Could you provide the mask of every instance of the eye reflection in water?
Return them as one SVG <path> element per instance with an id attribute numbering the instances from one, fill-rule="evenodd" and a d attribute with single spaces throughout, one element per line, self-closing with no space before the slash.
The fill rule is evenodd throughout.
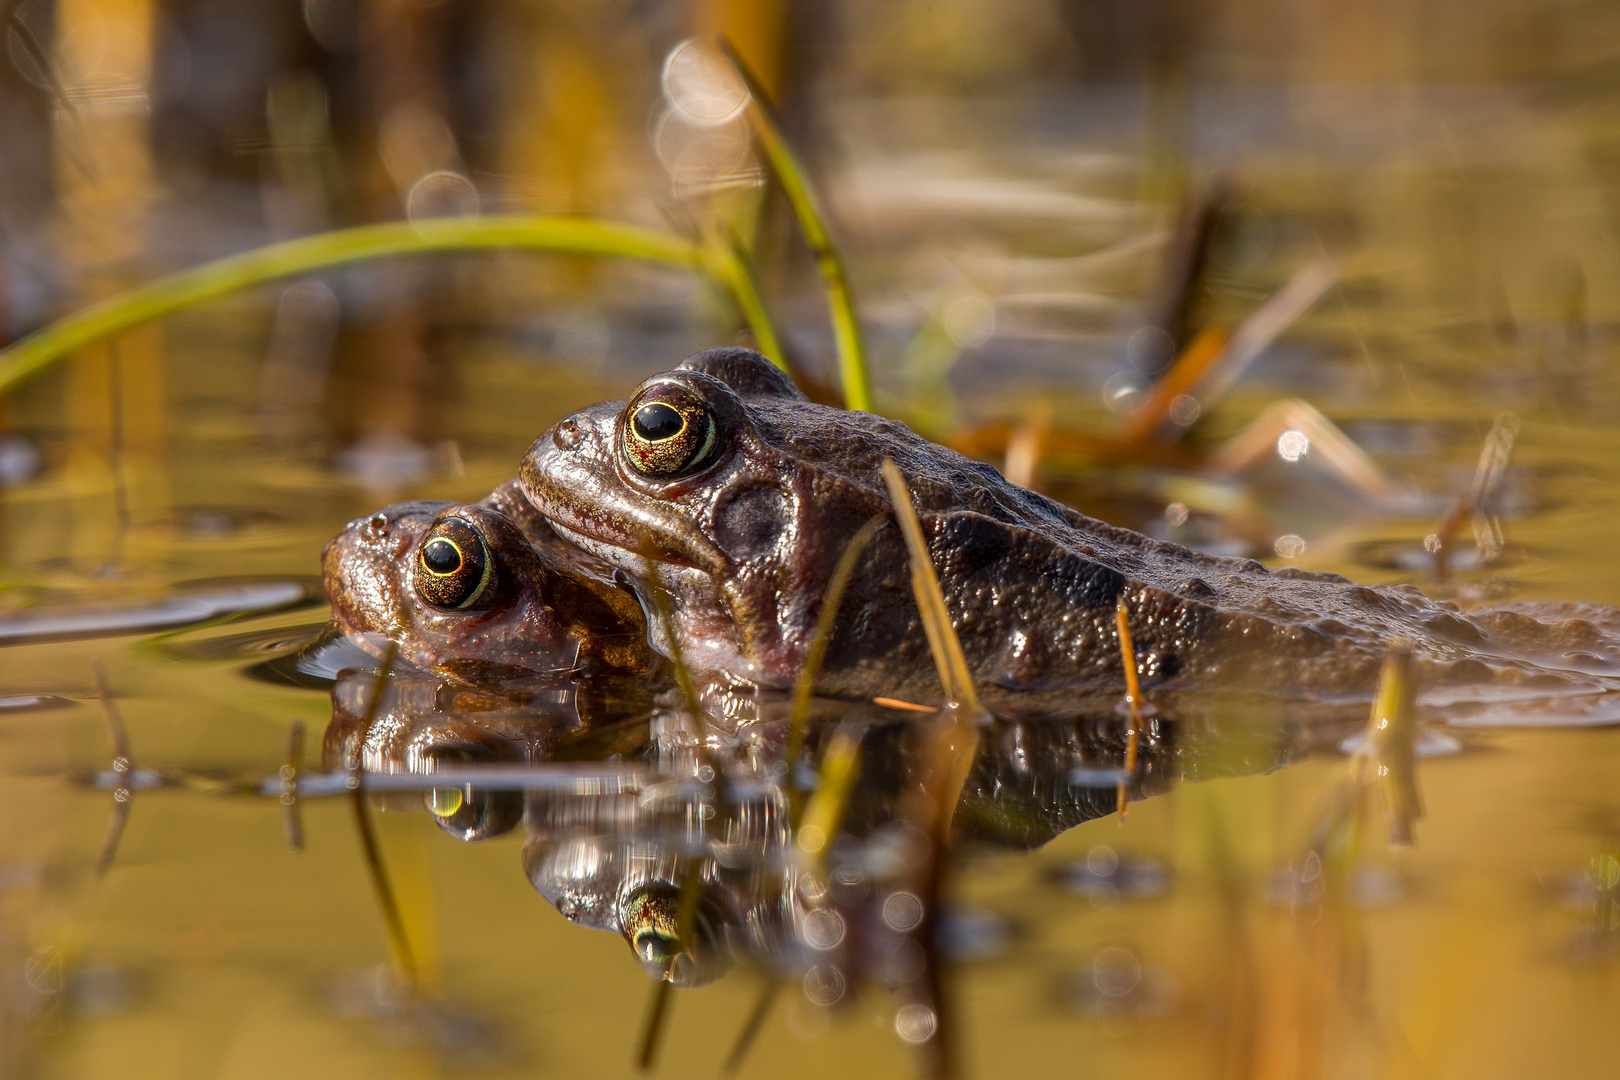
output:
<path id="1" fill-rule="evenodd" d="M 522 871 L 538 894 L 572 923 L 620 935 L 648 975 L 682 988 L 710 984 L 740 962 L 800 986 L 810 1002 L 831 1006 L 864 981 L 895 988 L 923 984 L 938 961 L 943 923 L 930 919 L 914 882 L 928 846 L 899 815 L 914 772 L 907 734 L 930 717 L 864 703 L 818 701 L 807 741 L 810 761 L 818 760 L 832 731 L 858 732 L 861 766 L 841 822 L 808 853 L 791 826 L 783 765 L 788 701 L 708 687 L 699 719 L 620 695 L 612 685 L 584 680 L 492 694 L 457 690 L 433 678 L 396 674 L 387 679 L 368 727 L 374 672 L 348 671 L 336 682 L 324 753 L 329 767 L 357 754 L 370 783 L 419 777 L 421 801 L 443 832 L 471 842 L 522 829 Z M 995 721 L 985 733 L 955 817 L 963 840 L 1015 849 L 1035 848 L 1075 825 L 1113 812 L 1126 734 L 1110 699 Z M 1244 748 L 1227 733 L 1218 741 L 1210 705 L 1168 700 L 1143 743 L 1133 790 L 1138 799 L 1164 792 L 1175 779 L 1262 771 L 1288 761 L 1310 743 L 1335 738 L 1355 716 L 1330 712 L 1295 725 L 1291 734 Z M 896 1005 L 895 1032 L 908 1043 L 928 1041 L 941 1019 L 930 1005 L 906 996 Z M 525 780 L 591 763 L 612 764 L 634 778 L 622 784 Z M 686 934 L 682 933 L 683 884 L 695 886 Z"/>

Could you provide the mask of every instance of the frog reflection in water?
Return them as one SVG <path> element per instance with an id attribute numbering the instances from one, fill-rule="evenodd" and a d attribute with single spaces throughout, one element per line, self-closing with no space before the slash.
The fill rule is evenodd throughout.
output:
<path id="1" fill-rule="evenodd" d="M 585 714 L 578 698 L 563 694 L 512 705 L 468 687 L 448 694 L 436 678 L 404 674 L 387 679 L 374 709 L 375 674 L 351 670 L 333 686 L 333 717 L 323 741 L 326 764 L 333 769 L 354 758 L 370 773 L 433 773 L 445 765 L 620 760 L 640 770 L 633 784 L 522 791 L 468 785 L 395 800 L 423 799 L 442 830 L 462 840 L 480 840 L 525 827 L 522 870 L 537 892 L 571 922 L 620 934 L 648 972 L 686 986 L 714 980 L 737 958 L 786 971 L 833 963 L 854 978 L 877 973 L 896 953 L 881 908 L 907 868 L 905 827 L 897 819 L 907 785 L 910 723 L 903 714 L 860 703 L 833 703 L 810 731 L 808 750 L 814 757 L 836 718 L 861 730 L 862 765 L 833 862 L 812 875 L 795 856 L 780 768 L 786 740 L 785 705 L 738 724 L 720 702 L 701 718 L 647 707 L 616 725 Z M 985 730 L 956 813 L 963 838 L 1004 848 L 1027 849 L 1116 808 L 1113 773 L 1124 756 L 1124 739 L 1112 710 L 1027 721 L 996 721 Z M 1198 734 L 1214 727 L 1193 716 L 1145 742 L 1134 787 L 1140 798 L 1162 792 L 1174 779 L 1217 771 L 1266 771 L 1299 749 L 1287 742 L 1268 742 L 1249 760 Z M 700 889 L 692 938 L 683 945 L 677 932 L 680 890 L 696 858 Z M 828 913 L 850 933 L 828 945 Z M 1076 785 L 1076 774 L 1100 776 L 1100 786 Z"/>
<path id="2" fill-rule="evenodd" d="M 1255 690 L 1327 700 L 1365 699 L 1375 686 L 1382 657 L 1396 638 L 1412 644 L 1428 687 L 1489 685 L 1489 694 L 1599 693 L 1620 684 L 1620 615 L 1597 605 L 1530 604 L 1469 612 L 1428 599 L 1413 587 L 1364 587 L 1336 575 L 1267 569 L 1257 561 L 1209 556 L 1098 521 L 1007 481 L 993 468 L 926 441 L 895 420 L 813 404 L 757 352 L 730 348 L 705 351 L 641 384 L 627 401 L 598 404 L 563 419 L 534 443 L 520 469 L 523 491 L 563 537 L 626 571 L 644 592 L 655 576 L 672 597 L 674 633 L 687 660 L 768 686 L 790 686 L 800 670 L 830 574 L 848 538 L 869 518 L 892 514 L 880 463 L 895 460 L 911 490 L 949 610 L 976 678 L 987 692 L 1123 685 L 1114 627 L 1116 601 L 1124 600 L 1148 685 L 1195 690 Z M 935 671 L 912 595 L 903 540 L 891 520 L 863 556 L 845 598 L 816 688 L 833 695 L 906 694 L 937 698 Z"/>
<path id="3" fill-rule="evenodd" d="M 509 482 L 478 504 L 404 502 L 350 523 L 323 551 L 323 570 L 334 626 L 377 656 L 393 640 L 402 666 L 480 685 L 598 673 L 646 674 L 656 665 L 636 598 L 611 584 L 612 567 L 562 542 Z"/>

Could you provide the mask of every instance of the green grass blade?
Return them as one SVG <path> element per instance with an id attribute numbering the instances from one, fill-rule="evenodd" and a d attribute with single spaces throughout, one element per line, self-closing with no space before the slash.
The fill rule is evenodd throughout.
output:
<path id="1" fill-rule="evenodd" d="M 727 286 L 752 332 L 760 352 L 776 366 L 791 377 L 793 373 L 787 362 L 786 355 L 769 314 L 760 295 L 745 255 L 734 238 L 715 235 L 709 237 L 703 249 L 706 267 L 710 275 Z"/>
<path id="2" fill-rule="evenodd" d="M 750 91 L 748 113 L 760 145 L 787 198 L 824 279 L 846 407 L 871 411 L 872 397 L 863 344 L 843 261 L 826 225 L 826 220 L 799 160 L 783 136 L 768 96 L 755 76 L 731 45 L 722 38 L 719 44 Z"/>
<path id="3" fill-rule="evenodd" d="M 633 226 L 572 217 L 490 216 L 387 223 L 334 231 L 266 246 L 172 274 L 94 304 L 45 328 L 0 351 L 0 395 L 10 391 L 70 353 L 105 338 L 187 308 L 253 286 L 356 262 L 398 256 L 505 249 L 620 257 L 702 272 L 707 270 L 700 247 L 678 236 Z M 747 302 L 738 298 L 747 315 Z"/>

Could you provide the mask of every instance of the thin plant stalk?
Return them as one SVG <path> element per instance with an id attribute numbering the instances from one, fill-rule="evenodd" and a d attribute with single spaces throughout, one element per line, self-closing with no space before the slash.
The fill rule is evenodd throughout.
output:
<path id="1" fill-rule="evenodd" d="M 653 1067 L 668 1013 L 673 985 L 673 960 L 670 971 L 654 985 L 637 1060 L 638 1069 L 648 1071 Z M 700 893 L 703 859 L 693 859 L 688 866 L 679 895 L 676 925 L 677 929 L 675 956 L 679 957 L 689 944 L 694 927 L 698 900 Z"/>
<path id="2" fill-rule="evenodd" d="M 773 974 L 767 980 L 737 1039 L 722 1068 L 722 1074 L 727 1076 L 734 1075 L 740 1068 L 768 1018 L 784 984 L 784 979 Z"/>
<path id="3" fill-rule="evenodd" d="M 749 91 L 747 111 L 757 140 L 788 201 L 824 281 L 846 408 L 870 411 L 872 407 L 870 382 L 859 325 L 844 263 L 826 223 L 826 219 L 798 157 L 786 141 L 769 98 L 756 76 L 724 37 L 718 43 Z"/>
<path id="4" fill-rule="evenodd" d="M 114 753 L 112 768 L 116 780 L 113 792 L 114 805 L 95 870 L 98 878 L 103 877 L 111 867 L 130 816 L 134 794 L 133 780 L 135 769 L 127 731 L 109 691 L 102 665 L 97 660 L 92 667 L 96 687 Z"/>
<path id="5" fill-rule="evenodd" d="M 302 720 L 294 720 L 289 729 L 286 761 L 280 773 L 281 783 L 280 801 L 284 809 L 284 832 L 287 845 L 294 851 L 302 851 L 304 847 L 304 833 L 298 797 L 298 780 L 301 771 L 305 738 L 305 726 Z"/>
<path id="6" fill-rule="evenodd" d="M 845 546 L 829 580 L 815 626 L 795 686 L 785 757 L 788 769 L 788 790 L 791 823 L 797 824 L 803 797 L 793 779 L 803 744 L 815 682 L 835 628 L 843 596 L 859 559 L 885 521 L 885 516 L 876 516 L 865 523 Z"/>
<path id="7" fill-rule="evenodd" d="M 712 277 L 726 285 L 754 336 L 759 352 L 785 373 L 793 375 L 776 329 L 762 298 L 745 254 L 734 236 L 712 233 L 706 240 L 703 250 L 705 266 Z"/>
<path id="8" fill-rule="evenodd" d="M 349 764 L 350 802 L 369 873 L 401 971 L 413 991 L 420 988 L 420 972 L 372 822 L 360 780 L 364 750 L 386 687 L 388 677 L 397 656 L 398 644 L 390 639 L 373 684 L 372 693 L 360 730 L 360 738 Z"/>
<path id="9" fill-rule="evenodd" d="M 821 784 L 805 809 L 802 824 L 795 828 L 796 854 L 801 867 L 807 874 L 824 873 L 826 859 L 832 848 L 832 840 L 841 828 L 859 770 L 861 738 L 858 732 L 845 728 L 837 732 L 827 749 L 821 766 Z M 724 1075 L 734 1074 L 741 1065 L 763 1026 L 783 984 L 783 978 L 773 974 L 768 979 L 723 1067 Z"/>
<path id="10" fill-rule="evenodd" d="M 1424 813 L 1417 777 L 1416 738 L 1416 666 L 1411 648 L 1398 643 L 1386 656 L 1375 701 L 1369 719 L 1366 741 L 1356 762 L 1362 787 L 1375 780 L 1381 788 L 1389 815 L 1389 841 L 1392 846 L 1410 846 L 1413 842 L 1413 825 Z"/>
<path id="11" fill-rule="evenodd" d="M 936 1019 L 933 1034 L 920 1045 L 929 1072 L 938 1080 L 955 1077 L 959 1065 L 938 944 L 954 814 L 977 753 L 979 738 L 978 723 L 985 715 L 976 695 L 963 649 L 948 614 L 938 580 L 907 485 L 893 460 L 884 460 L 883 469 L 896 516 L 907 544 L 913 589 L 948 702 L 937 719 L 924 730 L 917 771 L 918 782 L 905 801 L 904 813 L 909 822 L 929 838 L 929 855 L 917 873 L 917 891 L 923 905 L 923 919 L 912 932 L 925 957 L 922 974 L 903 994 L 926 1003 Z"/>
<path id="12" fill-rule="evenodd" d="M 383 223 L 327 232 L 254 249 L 174 273 L 93 304 L 26 337 L 0 352 L 0 393 L 6 393 L 80 348 L 159 318 L 250 287 L 352 263 L 390 257 L 506 249 L 628 258 L 697 273 L 708 271 L 701 246 L 673 234 L 587 218 L 491 215 Z M 774 331 L 754 326 L 756 339 L 774 339 Z M 745 316 L 751 313 L 740 297 Z"/>
<path id="13" fill-rule="evenodd" d="M 1122 595 L 1116 605 L 1116 623 L 1127 690 L 1125 700 L 1129 721 L 1124 768 L 1125 778 L 1119 783 L 1117 791 L 1117 811 L 1122 818 L 1127 810 L 1129 785 L 1135 774 L 1142 721 L 1142 696 L 1134 647 L 1128 623 L 1128 610 Z"/>
<path id="14" fill-rule="evenodd" d="M 952 627 L 933 563 L 906 483 L 896 464 L 886 458 L 881 466 L 897 520 L 908 548 L 911 580 L 925 630 L 941 681 L 949 702 L 975 714 L 980 711 L 971 676 L 960 641 Z"/>

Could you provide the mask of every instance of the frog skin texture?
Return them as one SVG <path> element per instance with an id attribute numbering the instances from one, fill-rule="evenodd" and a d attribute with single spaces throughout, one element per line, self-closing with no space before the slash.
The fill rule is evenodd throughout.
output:
<path id="1" fill-rule="evenodd" d="M 464 683 L 497 684 L 518 680 L 613 673 L 648 673 L 661 663 L 648 646 L 645 619 L 633 595 L 612 585 L 612 567 L 562 542 L 509 481 L 478 504 L 403 502 L 349 523 L 323 550 L 323 574 L 334 626 L 374 655 L 382 655 L 389 641 L 395 642 L 399 665 Z M 470 607 L 459 611 L 427 602 L 418 587 L 423 568 L 420 549 L 437 524 L 453 518 L 466 523 L 481 541 L 494 570 L 486 594 Z"/>
<path id="2" fill-rule="evenodd" d="M 1211 556 L 1101 522 L 1007 481 L 996 469 L 928 441 L 893 419 L 813 404 L 757 352 L 714 348 L 644 382 L 627 402 L 606 402 L 567 416 L 533 443 L 520 468 L 522 490 L 561 536 L 626 572 L 644 600 L 656 589 L 669 596 L 670 626 L 687 663 L 768 686 L 789 687 L 800 671 L 832 570 L 849 538 L 873 516 L 886 519 L 850 582 L 815 688 L 834 696 L 894 695 L 938 701 L 938 681 L 912 593 L 905 550 L 880 470 L 885 457 L 896 462 L 910 488 L 949 611 L 976 680 L 986 691 L 1123 686 L 1123 666 L 1115 628 L 1115 604 L 1123 597 L 1142 675 L 1149 687 L 1257 692 L 1327 701 L 1365 700 L 1375 688 L 1382 659 L 1397 640 L 1413 648 L 1424 689 L 1485 687 L 1481 700 L 1601 693 L 1620 684 L 1620 613 L 1595 604 L 1524 604 L 1473 612 L 1429 599 L 1413 586 L 1362 586 L 1338 575 L 1267 569 L 1258 561 Z M 672 401 L 690 419 L 697 464 L 671 475 L 647 475 L 645 465 L 668 463 L 655 455 L 632 460 L 627 425 L 640 416 L 656 427 L 662 416 L 640 413 L 653 401 Z M 669 655 L 668 629 L 653 619 L 653 644 Z"/>

